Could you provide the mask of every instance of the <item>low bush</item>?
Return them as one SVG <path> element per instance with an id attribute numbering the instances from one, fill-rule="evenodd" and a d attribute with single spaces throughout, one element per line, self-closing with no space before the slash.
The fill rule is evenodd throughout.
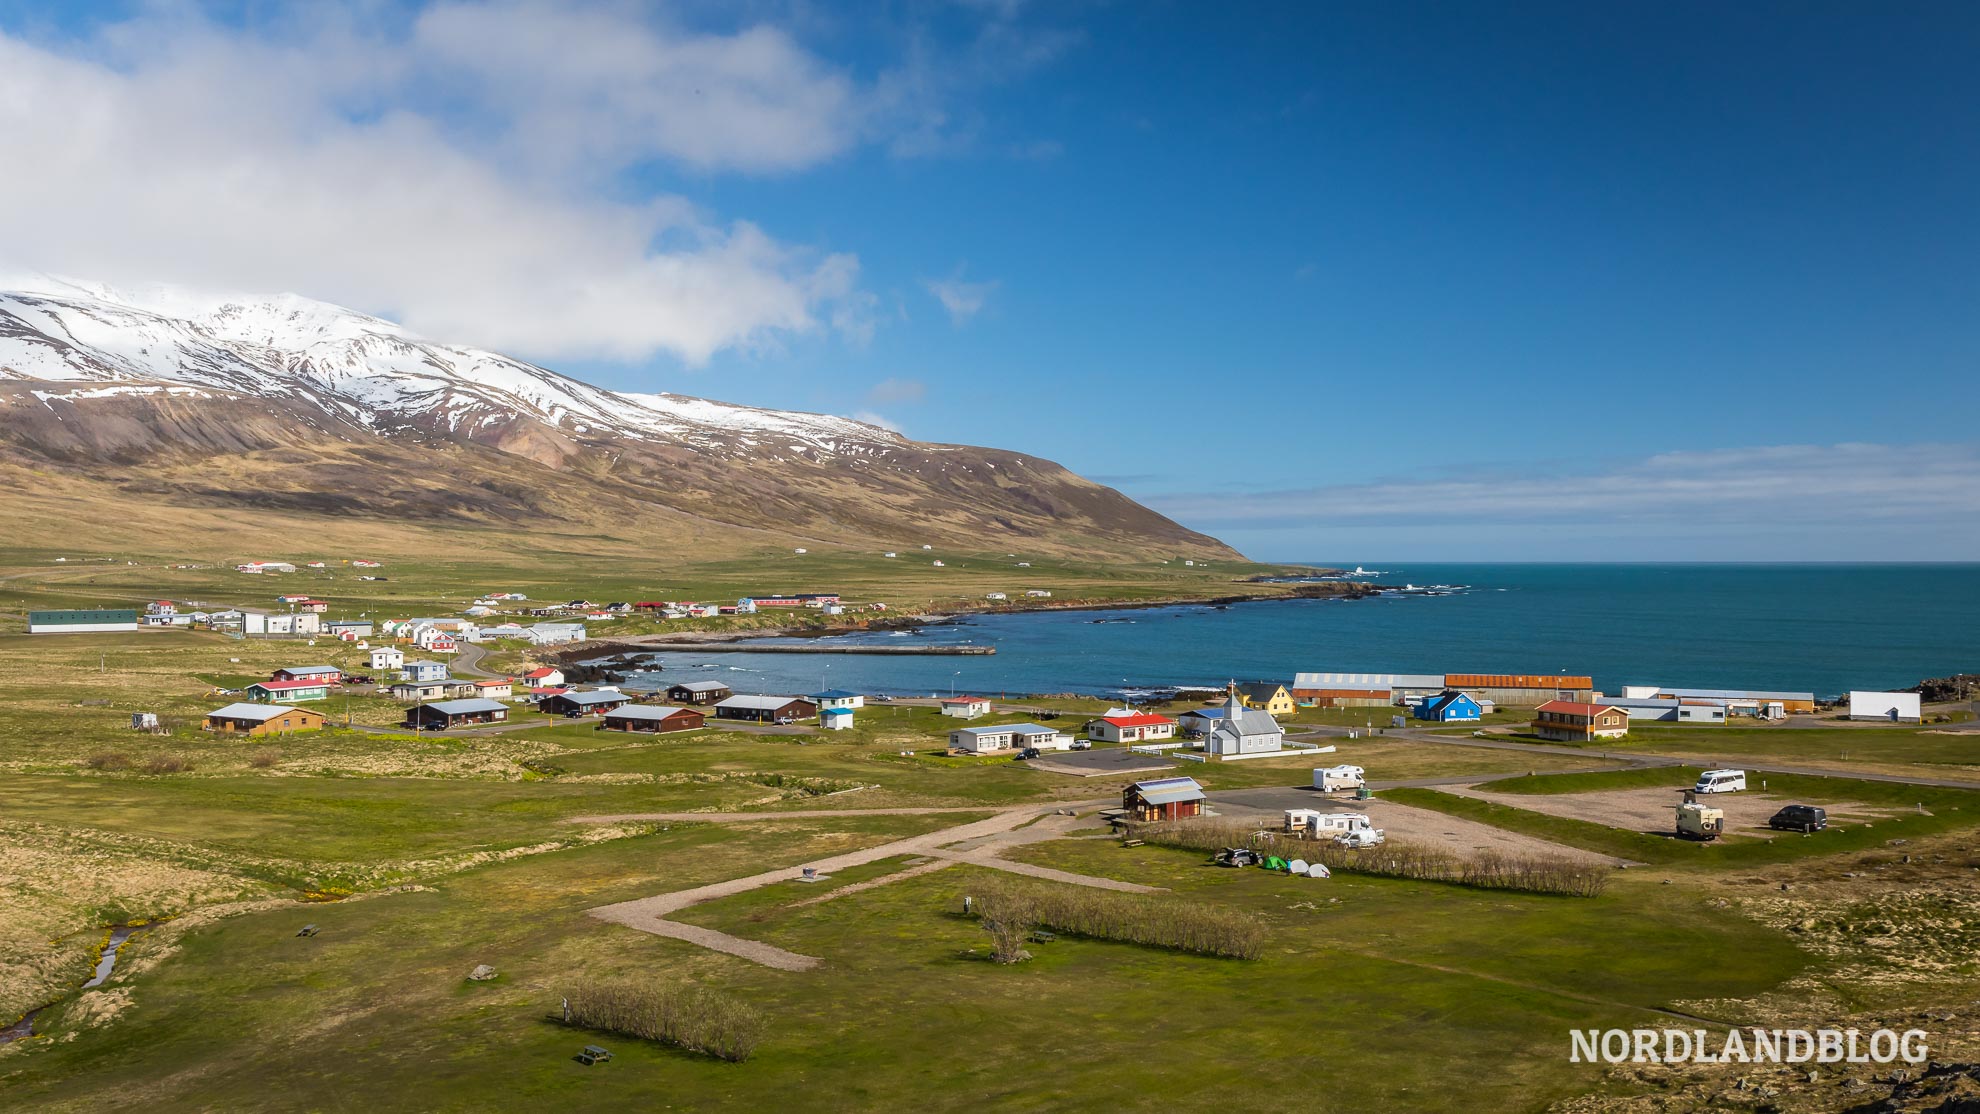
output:
<path id="1" fill-rule="evenodd" d="M 748 1060 L 760 1041 L 767 1022 L 761 1012 L 749 1004 L 704 987 L 651 985 L 613 982 L 583 984 L 565 995 L 567 1021 L 577 1026 L 666 1044 L 733 1062 Z"/>
<path id="2" fill-rule="evenodd" d="M 271 768 L 279 762 L 281 756 L 279 751 L 267 749 L 255 752 L 249 756 L 248 762 L 251 767 L 257 769 L 266 769 Z"/>
<path id="3" fill-rule="evenodd" d="M 100 751 L 90 755 L 86 760 L 86 765 L 90 768 L 98 770 L 123 770 L 132 767 L 132 762 L 128 755 L 118 752 Z"/>
<path id="4" fill-rule="evenodd" d="M 1462 854 L 1444 849 L 1403 842 L 1391 842 L 1365 849 L 1349 849 L 1327 838 L 1308 838 L 1237 823 L 1196 820 L 1158 823 L 1137 827 L 1135 835 L 1148 843 L 1214 853 L 1229 847 L 1244 847 L 1290 860 L 1296 858 L 1324 865 L 1331 871 L 1457 884 L 1481 889 L 1508 890 L 1550 895 L 1594 897 L 1605 891 L 1611 869 L 1605 865 L 1556 856 L 1510 855 L 1493 852 Z"/>
<path id="5" fill-rule="evenodd" d="M 1213 956 L 1254 959 L 1263 951 L 1264 928 L 1255 918 L 1237 910 L 1176 898 L 1149 896 L 1075 886 L 1023 883 L 997 877 L 972 889 L 973 908 L 995 941 L 993 954 L 1001 963 L 1023 958 L 1020 945 L 1033 928 Z"/>
<path id="6" fill-rule="evenodd" d="M 147 759 L 143 767 L 144 772 L 156 775 L 186 772 L 193 768 L 191 762 L 182 756 L 165 754 L 158 754 Z"/>

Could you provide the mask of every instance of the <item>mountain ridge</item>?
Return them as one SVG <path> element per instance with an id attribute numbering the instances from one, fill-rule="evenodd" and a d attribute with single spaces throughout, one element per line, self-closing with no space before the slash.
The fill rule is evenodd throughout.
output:
<path id="1" fill-rule="evenodd" d="M 0 292 L 0 448 L 18 463 L 67 470 L 141 497 L 207 507 L 282 508 L 313 513 L 504 525 L 544 519 L 663 533 L 681 515 L 740 531 L 850 544 L 975 543 L 982 549 L 1023 543 L 1047 552 L 1095 556 L 1237 556 L 1229 548 L 1045 459 L 1006 450 L 923 443 L 857 419 L 744 406 L 676 394 L 613 392 L 495 352 L 423 339 L 384 319 L 293 295 L 211 298 L 161 288 L 140 296 L 86 283 L 48 281 Z"/>

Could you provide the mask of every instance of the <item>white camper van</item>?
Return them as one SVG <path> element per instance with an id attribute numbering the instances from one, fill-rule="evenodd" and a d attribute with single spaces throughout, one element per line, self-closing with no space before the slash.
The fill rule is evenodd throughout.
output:
<path id="1" fill-rule="evenodd" d="M 1326 768 L 1318 768 L 1313 771 L 1313 787 L 1325 791 L 1360 789 L 1365 783 L 1364 771 L 1362 767 L 1344 764 Z"/>
<path id="2" fill-rule="evenodd" d="M 1701 774 L 1694 787 L 1694 792 L 1699 794 L 1744 791 L 1747 787 L 1746 773 L 1742 770 L 1729 769 L 1707 770 Z"/>

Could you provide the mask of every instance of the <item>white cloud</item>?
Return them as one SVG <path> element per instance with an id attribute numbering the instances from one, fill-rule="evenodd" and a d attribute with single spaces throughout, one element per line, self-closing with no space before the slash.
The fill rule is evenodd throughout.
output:
<path id="1" fill-rule="evenodd" d="M 851 415 L 856 420 L 880 427 L 899 434 L 905 434 L 903 427 L 897 422 L 871 410 L 860 410 Z"/>
<path id="2" fill-rule="evenodd" d="M 876 384 L 867 394 L 867 401 L 876 405 L 884 405 L 894 403 L 918 403 L 925 399 L 927 392 L 926 384 L 918 380 L 897 378 L 889 378 Z"/>
<path id="3" fill-rule="evenodd" d="M 1481 526 L 1529 526 L 1561 529 L 1564 540 L 1674 530 L 1691 533 L 1762 534 L 1771 530 L 1896 531 L 1915 526 L 1939 531 L 1950 527 L 1980 549 L 1980 443 L 1907 445 L 1854 444 L 1775 446 L 1661 454 L 1602 472 L 1537 476 L 1477 474 L 1465 478 L 1336 485 L 1243 494 L 1185 493 L 1151 497 L 1149 504 L 1198 528 L 1263 531 L 1433 523 L 1446 532 Z"/>
<path id="4" fill-rule="evenodd" d="M 410 43 L 411 54 L 441 80 L 467 92 L 480 108 L 498 110 L 512 140 L 532 157 L 569 161 L 600 159 L 612 165 L 662 155 L 700 169 L 786 170 L 814 165 L 851 147 L 861 130 L 863 109 L 852 78 L 809 53 L 781 29 L 759 24 L 728 35 L 686 33 L 630 18 L 625 10 L 513 0 L 497 3 L 442 3 L 420 13 Z"/>
<path id="5" fill-rule="evenodd" d="M 875 300 L 858 287 L 858 259 L 781 242 L 748 221 L 720 219 L 679 197 L 629 198 L 606 182 L 611 171 L 659 158 L 702 170 L 781 171 L 812 165 L 847 148 L 862 126 L 849 80 L 777 31 L 757 26 L 726 35 L 668 33 L 618 7 L 571 10 L 510 3 L 433 7 L 408 28 L 374 27 L 305 7 L 275 31 L 245 32 L 181 18 L 115 23 L 87 41 L 48 46 L 0 33 L 0 133 L 8 166 L 0 181 L 0 264 L 121 284 L 168 282 L 196 288 L 296 292 L 391 316 L 424 334 L 545 358 L 641 359 L 661 351 L 695 364 L 726 348 L 774 345 L 782 335 L 835 328 L 857 341 L 871 333 Z"/>
<path id="6" fill-rule="evenodd" d="M 951 278 L 939 280 L 925 280 L 925 286 L 948 312 L 953 324 L 960 326 L 972 318 L 984 308 L 990 296 L 999 285 L 995 282 L 969 282 L 962 279 L 959 273 Z"/>

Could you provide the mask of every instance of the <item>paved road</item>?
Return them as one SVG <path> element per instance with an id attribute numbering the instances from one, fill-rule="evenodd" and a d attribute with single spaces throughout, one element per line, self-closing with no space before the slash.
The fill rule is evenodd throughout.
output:
<path id="1" fill-rule="evenodd" d="M 465 678 L 494 679 L 505 679 L 505 675 L 489 672 L 479 668 L 479 663 L 487 654 L 486 648 L 478 644 L 469 642 L 460 642 L 458 646 L 457 652 L 449 666 L 449 671 L 452 675 Z"/>

